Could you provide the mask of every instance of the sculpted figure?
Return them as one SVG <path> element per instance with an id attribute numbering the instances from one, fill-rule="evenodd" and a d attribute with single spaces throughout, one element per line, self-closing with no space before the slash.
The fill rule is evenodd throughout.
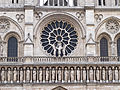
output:
<path id="1" fill-rule="evenodd" d="M 13 72 L 14 74 L 13 78 L 15 79 L 13 79 L 15 83 L 17 80 L 17 72 L 15 67 Z"/>
<path id="2" fill-rule="evenodd" d="M 23 70 L 24 69 L 20 68 L 20 82 L 23 82 L 23 76 L 24 72 L 23 74 Z"/>
<path id="3" fill-rule="evenodd" d="M 118 69 L 116 67 L 114 72 L 115 74 L 115 81 L 118 81 L 119 77 L 118 74 L 119 76 L 118 71 Z"/>
<path id="4" fill-rule="evenodd" d="M 11 72 L 9 67 L 8 69 L 8 82 L 12 81 L 11 80 Z"/>
<path id="5" fill-rule="evenodd" d="M 66 83 L 68 80 L 68 75 L 69 73 L 67 68 L 65 68 L 64 73 L 65 77 L 64 75 L 65 81 Z"/>
<path id="6" fill-rule="evenodd" d="M 80 79 L 80 75 L 81 77 L 80 72 L 80 68 L 78 67 L 76 72 L 77 74 L 77 80 L 79 83 Z"/>
<path id="7" fill-rule="evenodd" d="M 100 71 L 98 67 L 96 70 L 96 80 L 99 81 L 100 79 Z"/>
<path id="8" fill-rule="evenodd" d="M 42 74 L 43 76 L 42 68 L 40 68 L 39 71 L 39 79 L 41 83 L 43 79 L 43 78 Z"/>
<path id="9" fill-rule="evenodd" d="M 46 81 L 49 81 L 49 68 L 46 68 Z"/>
<path id="10" fill-rule="evenodd" d="M 93 75 L 93 69 L 91 67 L 89 73 L 90 77 L 89 75 L 91 81 L 94 80 Z"/>
<path id="11" fill-rule="evenodd" d="M 61 68 L 58 68 L 58 81 L 60 82 L 62 79 L 62 72 Z"/>
<path id="12" fill-rule="evenodd" d="M 57 44 L 56 48 L 58 51 L 58 57 L 61 57 L 61 51 L 63 50 L 62 43 L 60 42 L 58 42 L 58 46 Z"/>
<path id="13" fill-rule="evenodd" d="M 33 80 L 35 83 L 36 79 L 36 74 L 37 76 L 36 68 L 34 68 L 33 71 Z"/>
<path id="14" fill-rule="evenodd" d="M 3 45 L 4 44 L 0 43 L 0 56 L 3 56 Z"/>
<path id="15" fill-rule="evenodd" d="M 4 69 L 2 69 L 1 74 L 1 79 L 3 83 L 5 80 L 5 73 Z"/>
<path id="16" fill-rule="evenodd" d="M 112 81 L 112 69 L 111 68 L 107 69 L 110 71 L 108 71 L 109 81 Z"/>
<path id="17" fill-rule="evenodd" d="M 86 68 L 83 68 L 83 81 L 86 81 Z"/>
<path id="18" fill-rule="evenodd" d="M 102 73 L 102 80 L 105 81 L 106 79 L 106 75 L 105 68 L 103 68 Z"/>
<path id="19" fill-rule="evenodd" d="M 55 80 L 55 76 L 56 78 L 55 74 L 56 76 L 55 69 L 56 68 L 52 68 L 52 82 L 56 81 Z"/>
<path id="20" fill-rule="evenodd" d="M 71 82 L 74 82 L 75 78 L 74 80 L 74 68 L 71 68 Z"/>
<path id="21" fill-rule="evenodd" d="M 26 81 L 29 82 L 30 80 L 30 72 L 29 68 L 27 68 L 26 73 Z"/>

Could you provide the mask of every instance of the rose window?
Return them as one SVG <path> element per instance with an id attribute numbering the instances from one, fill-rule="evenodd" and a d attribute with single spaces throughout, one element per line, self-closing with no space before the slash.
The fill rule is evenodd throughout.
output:
<path id="1" fill-rule="evenodd" d="M 115 20 L 112 19 L 110 20 L 106 23 L 106 27 L 107 31 L 108 31 L 113 34 L 119 31 L 119 23 Z"/>
<path id="2" fill-rule="evenodd" d="M 69 55 L 75 48 L 77 45 L 78 39 L 77 32 L 76 32 L 74 27 L 70 24 L 68 22 L 62 21 L 54 21 L 50 23 L 45 26 L 41 34 L 41 43 L 43 47 L 44 50 L 51 55 L 54 56 L 60 57 Z"/>

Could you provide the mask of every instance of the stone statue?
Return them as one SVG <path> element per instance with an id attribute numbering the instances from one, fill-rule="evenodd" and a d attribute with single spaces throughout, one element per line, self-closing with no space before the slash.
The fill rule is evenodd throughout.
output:
<path id="1" fill-rule="evenodd" d="M 105 68 L 103 68 L 102 73 L 102 80 L 105 81 L 106 79 L 106 73 Z"/>
<path id="2" fill-rule="evenodd" d="M 46 68 L 46 81 L 49 81 L 49 68 Z"/>
<path id="3" fill-rule="evenodd" d="M 115 75 L 115 81 L 118 81 L 119 77 L 118 74 L 119 76 L 118 71 L 118 69 L 116 67 L 114 73 L 115 73 L 114 77 Z"/>
<path id="4" fill-rule="evenodd" d="M 13 72 L 14 74 L 13 78 L 15 79 L 13 79 L 15 83 L 17 80 L 17 72 L 15 67 Z"/>
<path id="5" fill-rule="evenodd" d="M 36 79 L 36 74 L 37 76 L 36 68 L 34 68 L 33 71 L 33 80 L 35 83 Z"/>
<path id="6" fill-rule="evenodd" d="M 80 72 L 80 68 L 78 67 L 76 72 L 77 74 L 77 78 L 76 78 L 79 83 L 80 80 L 80 75 L 81 77 Z"/>
<path id="7" fill-rule="evenodd" d="M 55 77 L 56 73 L 55 72 L 55 68 L 52 68 L 52 82 L 56 81 L 55 80 Z"/>
<path id="8" fill-rule="evenodd" d="M 112 81 L 112 69 L 111 68 L 107 69 L 109 70 L 108 73 L 109 81 Z"/>
<path id="9" fill-rule="evenodd" d="M 67 68 L 65 68 L 64 73 L 65 76 L 64 77 L 65 82 L 69 81 L 68 80 L 68 77 L 69 73 Z"/>
<path id="10" fill-rule="evenodd" d="M 24 72 L 23 74 L 23 70 L 24 69 L 20 68 L 20 82 L 23 82 L 23 76 Z"/>
<path id="11" fill-rule="evenodd" d="M 89 75 L 90 75 L 89 78 L 92 82 L 94 80 L 93 75 L 94 75 L 93 72 L 93 68 L 90 68 Z"/>
<path id="12" fill-rule="evenodd" d="M 58 51 L 58 57 L 61 57 L 61 52 L 63 49 L 61 41 L 60 43 L 59 41 L 56 47 L 56 48 Z"/>
<path id="13" fill-rule="evenodd" d="M 0 43 L 0 56 L 3 56 L 3 45 L 4 44 Z"/>
<path id="14" fill-rule="evenodd" d="M 62 72 L 61 68 L 58 68 L 58 81 L 60 82 L 62 79 Z"/>
<path id="15" fill-rule="evenodd" d="M 29 68 L 27 68 L 26 73 L 26 81 L 29 82 L 30 80 L 30 72 Z"/>
<path id="16" fill-rule="evenodd" d="M 75 78 L 73 77 L 75 76 L 74 73 L 74 68 L 71 68 L 71 82 L 74 82 Z"/>
<path id="17" fill-rule="evenodd" d="M 8 69 L 8 82 L 12 81 L 11 80 L 11 72 L 9 67 Z"/>
<path id="18" fill-rule="evenodd" d="M 87 78 L 86 77 L 87 73 L 86 75 L 87 71 L 86 73 L 86 68 L 83 68 L 83 81 L 86 81 Z"/>
<path id="19" fill-rule="evenodd" d="M 41 69 L 40 67 L 39 72 L 39 79 L 41 83 L 43 79 L 43 78 L 42 74 L 43 75 L 42 67 Z"/>
<path id="20" fill-rule="evenodd" d="M 99 81 L 100 79 L 100 71 L 98 67 L 96 70 L 96 80 Z"/>
<path id="21" fill-rule="evenodd" d="M 2 69 L 1 74 L 1 79 L 3 83 L 5 80 L 5 73 L 4 69 Z"/>

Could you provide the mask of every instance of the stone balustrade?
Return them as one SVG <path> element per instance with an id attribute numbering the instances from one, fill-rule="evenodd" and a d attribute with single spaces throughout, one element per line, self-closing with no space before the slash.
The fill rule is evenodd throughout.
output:
<path id="1" fill-rule="evenodd" d="M 83 62 L 88 63 L 100 63 L 104 62 L 108 63 L 115 62 L 119 62 L 120 61 L 120 57 L 115 56 L 107 57 L 92 56 L 88 57 L 86 56 L 82 56 L 84 57 L 0 57 L 0 63 L 15 63 L 13 62 L 20 63 L 32 63 L 30 64 L 35 63 L 42 63 L 40 64 L 46 63 L 44 64 L 49 63 L 53 63 L 51 64 L 58 63 L 66 63 L 64 64 L 69 63 L 67 64 L 72 63 L 74 64 L 75 63 L 76 64 L 85 63 Z"/>

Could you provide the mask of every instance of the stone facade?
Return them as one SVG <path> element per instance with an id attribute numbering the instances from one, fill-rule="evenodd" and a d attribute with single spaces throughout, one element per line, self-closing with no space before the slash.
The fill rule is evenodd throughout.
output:
<path id="1" fill-rule="evenodd" d="M 119 60 L 120 52 L 120 14 L 119 10 L 120 6 L 120 0 L 0 0 L 0 90 L 12 90 L 16 89 L 19 90 L 99 90 L 112 89 L 119 90 L 120 78 L 120 64 Z M 13 40 L 11 44 L 10 39 Z"/>

